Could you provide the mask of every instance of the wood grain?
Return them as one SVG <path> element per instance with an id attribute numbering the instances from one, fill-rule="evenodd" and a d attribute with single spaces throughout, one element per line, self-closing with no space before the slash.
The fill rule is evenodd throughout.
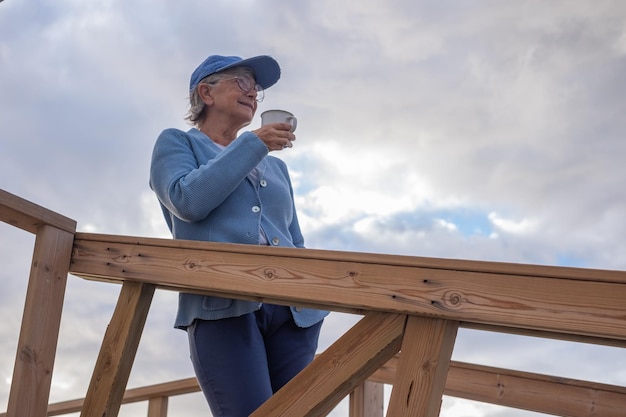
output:
<path id="1" fill-rule="evenodd" d="M 423 317 L 412 316 L 408 318 L 401 349 L 399 361 L 393 385 L 388 411 L 388 416 L 409 416 L 438 417 L 439 413 L 451 356 L 458 328 L 458 323 L 450 320 L 434 319 Z"/>
<path id="2" fill-rule="evenodd" d="M 111 321 L 106 331 L 81 413 L 81 417 L 106 416 L 117 416 L 121 404 L 126 386 L 155 289 L 155 285 L 130 282 L 125 282 L 123 286 Z"/>
<path id="3" fill-rule="evenodd" d="M 29 232 L 36 234 L 38 229 L 42 226 L 47 225 L 70 233 L 74 233 L 76 229 L 76 221 L 66 217 L 9 193 L 0 188 L 0 221 L 4 222 Z"/>
<path id="4" fill-rule="evenodd" d="M 125 280 L 156 283 L 160 288 L 213 294 L 227 297 L 258 300 L 282 304 L 291 304 L 359 313 L 374 310 L 401 314 L 424 315 L 472 323 L 614 339 L 626 340 L 626 318 L 623 307 L 626 303 L 626 271 L 580 270 L 571 269 L 557 273 L 552 267 L 526 266 L 523 274 L 518 273 L 509 265 L 480 263 L 473 268 L 471 261 L 464 261 L 465 270 L 458 269 L 460 265 L 450 260 L 447 270 L 442 260 L 436 268 L 422 266 L 421 258 L 374 256 L 345 253 L 341 262 L 336 252 L 317 251 L 237 245 L 141 238 L 116 240 L 98 235 L 77 234 L 70 272 L 85 278 L 117 282 Z"/>
<path id="5" fill-rule="evenodd" d="M 73 239 L 73 234 L 47 225 L 39 226 L 36 238 L 19 339 L 7 410 L 8 417 L 44 417 L 46 412 L 50 389 L 59 331 Z"/>

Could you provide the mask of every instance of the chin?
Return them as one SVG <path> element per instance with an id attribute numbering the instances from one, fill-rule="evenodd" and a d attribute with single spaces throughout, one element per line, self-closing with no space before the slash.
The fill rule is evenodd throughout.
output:
<path id="1" fill-rule="evenodd" d="M 246 120 L 241 123 L 240 128 L 241 128 L 245 127 L 251 124 L 252 118 L 251 118 L 247 120 Z"/>

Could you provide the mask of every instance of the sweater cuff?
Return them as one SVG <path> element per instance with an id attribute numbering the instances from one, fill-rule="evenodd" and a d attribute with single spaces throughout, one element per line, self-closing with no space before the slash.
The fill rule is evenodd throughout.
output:
<path id="1" fill-rule="evenodd" d="M 263 141 L 254 133 L 250 131 L 246 131 L 240 135 L 239 139 L 245 142 L 251 149 L 254 153 L 261 157 L 265 156 L 269 153 L 269 149 Z"/>

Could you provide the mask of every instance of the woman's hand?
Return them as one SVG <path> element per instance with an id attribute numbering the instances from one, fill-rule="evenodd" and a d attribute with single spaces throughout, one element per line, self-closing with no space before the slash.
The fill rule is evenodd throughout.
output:
<path id="1" fill-rule="evenodd" d="M 290 131 L 292 127 L 290 123 L 271 123 L 263 126 L 251 132 L 254 133 L 263 141 L 270 151 L 277 151 L 293 147 L 292 143 L 296 138 L 294 134 Z"/>

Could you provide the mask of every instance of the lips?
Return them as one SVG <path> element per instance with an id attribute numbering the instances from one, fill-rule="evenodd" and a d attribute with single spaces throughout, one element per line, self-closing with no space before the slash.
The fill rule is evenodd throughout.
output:
<path id="1" fill-rule="evenodd" d="M 254 103 L 249 102 L 245 101 L 240 101 L 239 103 L 247 107 L 248 107 L 254 111 Z"/>

